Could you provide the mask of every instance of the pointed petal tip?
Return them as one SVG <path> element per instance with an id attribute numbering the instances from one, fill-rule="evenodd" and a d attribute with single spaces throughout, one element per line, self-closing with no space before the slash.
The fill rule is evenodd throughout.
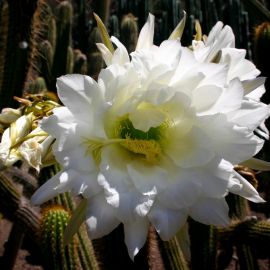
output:
<path id="1" fill-rule="evenodd" d="M 41 198 L 39 193 L 40 193 L 38 189 L 32 196 L 30 200 L 30 203 L 35 206 L 38 205 L 42 204 L 43 202 L 42 198 Z"/>
<path id="2" fill-rule="evenodd" d="M 255 203 L 265 203 L 266 201 L 258 194 L 254 195 L 253 197 L 249 198 L 249 200 Z"/>
<path id="3" fill-rule="evenodd" d="M 133 249 L 135 250 L 130 250 L 128 247 L 128 253 L 130 258 L 134 263 L 135 256 L 139 253 L 139 249 L 137 248 Z"/>

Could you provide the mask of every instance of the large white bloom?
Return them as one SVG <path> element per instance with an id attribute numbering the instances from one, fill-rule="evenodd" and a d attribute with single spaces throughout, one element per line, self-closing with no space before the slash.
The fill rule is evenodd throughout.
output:
<path id="1" fill-rule="evenodd" d="M 130 256 L 134 257 L 145 242 L 148 230 L 149 222 L 153 224 L 162 239 L 169 240 L 185 222 L 188 216 L 204 224 L 225 225 L 229 223 L 228 208 L 224 198 L 230 191 L 255 202 L 263 201 L 253 187 L 233 169 L 234 165 L 249 159 L 263 147 L 263 140 L 254 135 L 254 130 L 269 116 L 269 107 L 254 99 L 246 98 L 242 80 L 237 76 L 228 77 L 228 65 L 224 63 L 214 63 L 198 60 L 193 51 L 181 46 L 179 40 L 166 40 L 158 47 L 153 45 L 153 17 L 150 16 L 147 23 L 141 31 L 136 51 L 131 54 L 131 61 L 125 48 L 115 37 L 111 39 L 118 47 L 113 54 L 99 44 L 108 67 L 101 71 L 97 82 L 87 76 L 79 75 L 69 75 L 59 78 L 57 82 L 58 94 L 65 107 L 54 109 L 54 114 L 42 121 L 42 129 L 55 137 L 54 152 L 56 158 L 64 169 L 41 187 L 32 198 L 33 203 L 39 204 L 64 191 L 71 190 L 76 194 L 80 193 L 89 201 L 86 220 L 91 238 L 97 238 L 109 233 L 120 223 L 124 223 L 125 240 Z"/>

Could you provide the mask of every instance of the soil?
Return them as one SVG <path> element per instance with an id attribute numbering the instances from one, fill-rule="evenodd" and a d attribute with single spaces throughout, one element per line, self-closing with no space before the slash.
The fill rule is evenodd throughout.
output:
<path id="1" fill-rule="evenodd" d="M 20 249 L 17 255 L 17 256 L 13 270 L 43 270 L 43 267 L 36 265 L 30 264 L 28 261 L 29 256 L 30 258 L 30 254 L 27 250 L 23 249 Z M 2 218 L 0 218 L 0 257 L 4 254 L 5 244 L 8 240 L 9 235 L 12 227 L 12 223 L 6 219 Z M 3 270 L 7 270 L 1 268 L 1 262 L 0 264 L 0 269 Z"/>

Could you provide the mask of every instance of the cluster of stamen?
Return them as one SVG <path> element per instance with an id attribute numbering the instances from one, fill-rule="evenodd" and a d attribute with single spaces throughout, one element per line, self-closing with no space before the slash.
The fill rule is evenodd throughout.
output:
<path id="1" fill-rule="evenodd" d="M 93 157 L 97 164 L 99 164 L 101 160 L 101 152 L 103 147 L 114 144 L 118 144 L 127 150 L 131 153 L 143 159 L 151 164 L 157 163 L 159 159 L 162 152 L 160 141 L 162 138 L 162 131 L 164 127 L 163 125 L 156 127 L 152 127 L 146 132 L 134 128 L 134 127 L 131 121 L 127 117 L 119 120 L 117 123 L 115 130 L 114 138 L 108 139 L 95 139 L 93 138 L 84 140 L 88 149 L 87 154 L 91 153 Z"/>

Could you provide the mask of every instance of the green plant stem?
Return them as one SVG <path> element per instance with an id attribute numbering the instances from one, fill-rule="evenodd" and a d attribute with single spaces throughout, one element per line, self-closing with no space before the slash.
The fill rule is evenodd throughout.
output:
<path id="1" fill-rule="evenodd" d="M 205 225 L 190 219 L 189 226 L 189 230 L 191 246 L 191 267 L 193 270 L 212 269 L 216 269 L 217 242 L 217 231 L 215 227 L 210 225 Z"/>

